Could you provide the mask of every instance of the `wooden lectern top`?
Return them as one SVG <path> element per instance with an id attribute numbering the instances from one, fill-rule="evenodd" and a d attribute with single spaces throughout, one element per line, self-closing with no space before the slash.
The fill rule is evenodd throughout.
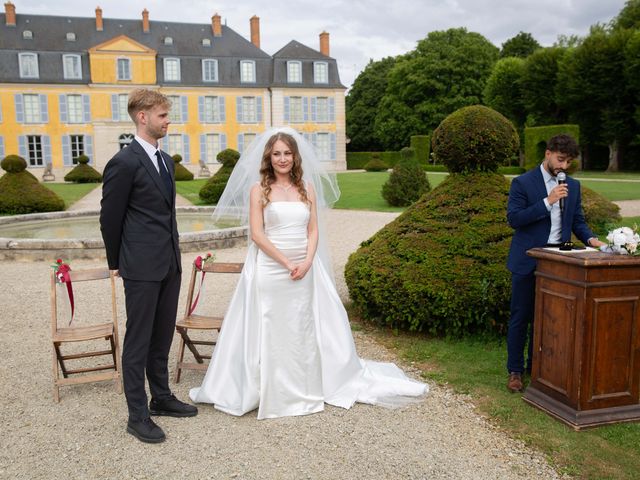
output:
<path id="1" fill-rule="evenodd" d="M 541 259 L 587 267 L 626 266 L 640 266 L 640 256 L 624 255 L 606 253 L 592 250 L 564 252 L 556 249 L 540 248 L 535 248 L 527 251 L 528 255 L 539 260 Z"/>

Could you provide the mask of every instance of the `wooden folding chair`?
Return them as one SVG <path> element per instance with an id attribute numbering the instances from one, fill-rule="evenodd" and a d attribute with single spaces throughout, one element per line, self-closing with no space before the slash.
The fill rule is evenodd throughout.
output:
<path id="1" fill-rule="evenodd" d="M 182 369 L 201 370 L 206 370 L 209 365 L 203 361 L 211 359 L 211 354 L 201 353 L 196 346 L 215 346 L 215 340 L 202 340 L 189 337 L 189 330 L 214 330 L 219 333 L 223 320 L 223 316 L 208 316 L 195 314 L 192 307 L 198 274 L 199 272 L 226 274 L 232 273 L 239 274 L 242 270 L 244 263 L 225 263 L 205 262 L 200 270 L 194 262 L 190 279 L 187 296 L 185 314 L 183 318 L 176 323 L 176 330 L 180 335 L 176 369 L 174 375 L 174 383 L 179 383 Z M 185 346 L 190 350 L 196 362 L 188 362 L 184 361 Z"/>
<path id="2" fill-rule="evenodd" d="M 58 300 L 57 289 L 57 283 L 55 272 L 51 272 L 51 328 L 53 347 L 53 391 L 55 403 L 60 401 L 59 392 L 60 386 L 102 381 L 113 380 L 118 393 L 122 393 L 121 359 L 119 343 L 115 283 L 113 274 L 105 267 L 95 269 L 73 270 L 69 272 L 72 287 L 82 282 L 102 280 L 109 279 L 111 298 L 111 321 L 103 323 L 82 324 L 81 320 L 75 319 L 69 325 L 59 326 L 58 321 L 58 312 L 59 302 L 70 302 L 65 298 Z M 74 352 L 66 355 L 62 353 L 62 344 L 96 341 L 104 338 L 108 343 L 107 348 L 103 350 L 94 350 L 84 351 L 88 346 L 77 346 L 73 348 Z M 110 362 L 106 364 L 73 368 L 69 367 L 68 362 L 92 357 L 111 356 Z M 90 304 L 87 299 L 79 298 L 75 295 L 76 304 Z"/>

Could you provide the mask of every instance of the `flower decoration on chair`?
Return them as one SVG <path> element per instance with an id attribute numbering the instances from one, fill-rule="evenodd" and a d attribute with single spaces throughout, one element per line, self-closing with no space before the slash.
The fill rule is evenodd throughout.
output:
<path id="1" fill-rule="evenodd" d="M 66 284 L 68 296 L 70 304 L 71 310 L 71 316 L 70 320 L 69 325 L 73 322 L 74 316 L 74 298 L 72 284 L 69 272 L 72 270 L 69 264 L 64 262 L 62 259 L 58 258 L 55 263 L 51 266 L 54 270 L 55 277 L 57 283 L 62 283 Z"/>
<path id="2" fill-rule="evenodd" d="M 203 257 L 199 255 L 194 261 L 194 265 L 198 271 L 202 273 L 200 284 L 198 288 L 198 292 L 192 304 L 189 309 L 189 315 L 191 315 L 195 310 L 197 306 L 202 288 L 203 283 L 206 272 L 203 270 L 207 264 L 215 262 L 215 256 L 209 252 Z"/>
<path id="3" fill-rule="evenodd" d="M 638 226 L 635 224 L 633 228 L 627 227 L 623 227 L 617 228 L 609 232 L 607 236 L 608 245 L 602 247 L 602 250 L 608 253 L 613 253 L 625 255 L 640 255 L 639 245 L 640 243 L 640 235 L 638 232 Z"/>

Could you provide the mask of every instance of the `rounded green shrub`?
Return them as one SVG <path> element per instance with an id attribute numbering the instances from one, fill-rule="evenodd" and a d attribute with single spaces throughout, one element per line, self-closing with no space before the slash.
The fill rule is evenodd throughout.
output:
<path id="1" fill-rule="evenodd" d="M 380 159 L 380 155 L 377 153 L 373 153 L 370 160 L 363 166 L 364 170 L 368 172 L 376 172 L 387 171 L 389 167 L 385 162 Z"/>
<path id="2" fill-rule="evenodd" d="M 595 234 L 600 235 L 607 235 L 611 223 L 619 222 L 622 218 L 620 214 L 620 207 L 607 199 L 598 193 L 586 187 L 581 185 L 581 197 L 583 210 L 586 222 Z"/>
<path id="3" fill-rule="evenodd" d="M 482 105 L 476 105 L 459 109 L 443 120 L 433 133 L 432 138 L 432 151 L 438 163 L 443 163 L 451 173 L 461 173 L 478 171 L 493 172 L 511 158 L 517 155 L 519 146 L 519 137 L 512 123 L 505 117 L 496 111 Z"/>
<path id="4" fill-rule="evenodd" d="M 382 195 L 389 205 L 394 206 L 407 206 L 419 199 L 422 195 L 430 190 L 430 185 L 426 174 L 415 156 L 415 149 L 406 147 L 401 150 L 402 159 L 393 168 L 388 181 L 382 186 Z"/>
<path id="5" fill-rule="evenodd" d="M 345 269 L 345 277 L 354 305 L 364 319 L 394 328 L 452 336 L 459 336 L 473 333 L 504 332 L 508 321 L 510 294 L 510 274 L 505 266 L 512 232 L 505 219 L 509 188 L 509 182 L 502 176 L 494 173 L 476 172 L 467 174 L 451 174 L 435 189 L 423 196 L 400 216 L 362 244 L 359 250 L 351 255 Z"/>
<path id="6" fill-rule="evenodd" d="M 96 170 L 88 164 L 90 160 L 86 155 L 81 155 L 76 158 L 77 164 L 70 172 L 65 175 L 64 180 L 69 182 L 80 183 L 98 183 L 102 182 L 102 175 Z"/>
<path id="7" fill-rule="evenodd" d="M 238 151 L 231 149 L 226 149 L 218 153 L 217 160 L 222 163 L 222 167 L 203 185 L 199 192 L 199 196 L 201 200 L 209 204 L 213 204 L 217 203 L 226 187 L 229 178 L 240 156 Z"/>
<path id="8" fill-rule="evenodd" d="M 42 185 L 26 168 L 26 161 L 14 154 L 4 158 L 0 164 L 6 172 L 0 179 L 0 214 L 21 214 L 64 210 L 65 206 L 62 198 Z"/>
<path id="9" fill-rule="evenodd" d="M 194 179 L 194 175 L 185 167 L 181 165 L 182 156 L 178 154 L 174 154 L 172 158 L 174 162 L 174 173 L 176 181 L 189 181 Z"/>

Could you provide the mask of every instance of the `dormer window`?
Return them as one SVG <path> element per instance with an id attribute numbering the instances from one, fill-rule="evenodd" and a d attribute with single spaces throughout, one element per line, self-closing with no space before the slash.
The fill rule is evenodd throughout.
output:
<path id="1" fill-rule="evenodd" d="M 287 83 L 302 83 L 302 65 L 300 61 L 287 61 Z"/>
<path id="2" fill-rule="evenodd" d="M 165 58 L 163 62 L 164 62 L 164 81 L 178 82 L 181 80 L 180 67 L 180 59 L 176 58 Z"/>
<path id="3" fill-rule="evenodd" d="M 37 54 L 28 52 L 18 54 L 19 60 L 19 70 L 20 78 L 39 78 L 38 58 Z"/>
<path id="4" fill-rule="evenodd" d="M 23 34 L 23 39 L 27 39 L 29 40 L 33 39 L 33 34 L 31 30 L 24 30 L 22 36 Z"/>
<path id="5" fill-rule="evenodd" d="M 242 60 L 240 63 L 240 75 L 241 83 L 255 83 L 256 79 L 255 62 L 251 60 Z"/>
<path id="6" fill-rule="evenodd" d="M 202 39 L 202 45 L 206 47 L 210 47 L 211 45 L 211 40 L 207 38 L 203 38 L 205 39 Z"/>
<path id="7" fill-rule="evenodd" d="M 314 83 L 319 84 L 328 84 L 328 62 L 314 62 Z"/>
<path id="8" fill-rule="evenodd" d="M 167 45 L 173 45 L 173 38 L 169 36 L 168 36 L 164 38 L 164 44 Z"/>
<path id="9" fill-rule="evenodd" d="M 76 41 L 76 37 L 75 33 L 71 32 L 68 32 L 66 35 L 66 40 L 69 41 Z"/>

